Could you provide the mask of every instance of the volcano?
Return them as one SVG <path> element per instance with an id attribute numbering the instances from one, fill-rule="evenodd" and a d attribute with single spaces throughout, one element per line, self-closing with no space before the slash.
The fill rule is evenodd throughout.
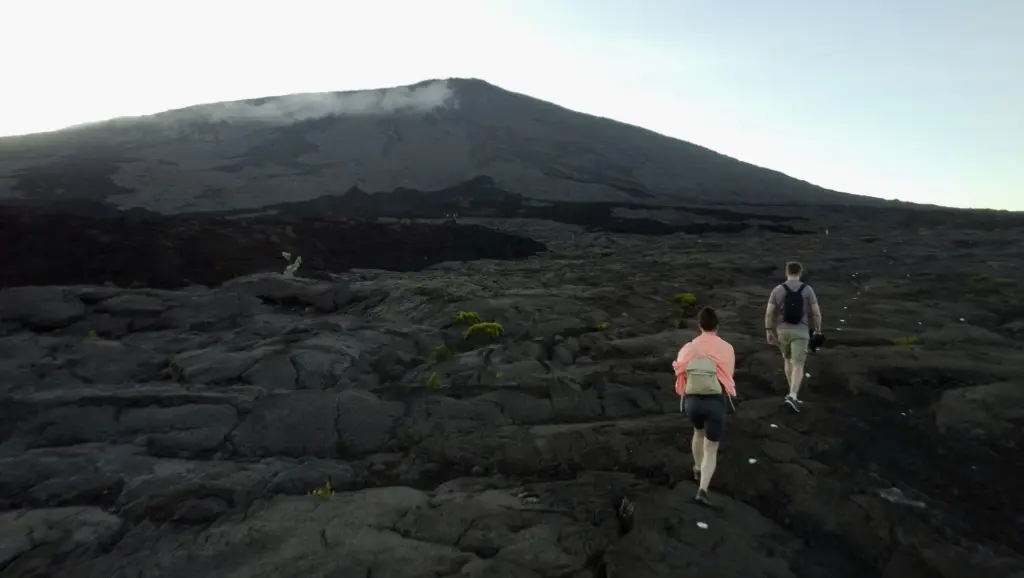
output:
<path id="1" fill-rule="evenodd" d="M 142 117 L 122 118 L 45 133 L 0 139 L 0 198 L 38 201 L 89 199 L 122 208 L 143 208 L 163 213 L 200 212 L 252 209 L 343 194 L 353 188 L 372 193 L 445 189 L 483 176 L 492 179 L 501 189 L 533 199 L 574 203 L 625 202 L 651 205 L 712 204 L 885 205 L 891 201 L 833 191 L 636 126 L 574 111 L 475 79 L 446 79 L 376 90 L 292 95 L 200 105 Z"/>

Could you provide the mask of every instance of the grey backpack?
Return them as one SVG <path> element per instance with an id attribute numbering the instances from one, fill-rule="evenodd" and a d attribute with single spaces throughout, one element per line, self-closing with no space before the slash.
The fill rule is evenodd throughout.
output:
<path id="1" fill-rule="evenodd" d="M 699 354 L 688 363 L 685 372 L 687 377 L 684 392 L 688 395 L 717 395 L 723 393 L 723 389 L 718 379 L 716 363 L 706 354 Z"/>

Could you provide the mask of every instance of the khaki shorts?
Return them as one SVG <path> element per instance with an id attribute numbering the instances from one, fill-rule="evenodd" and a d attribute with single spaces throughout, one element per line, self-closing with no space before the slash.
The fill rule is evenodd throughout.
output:
<path id="1" fill-rule="evenodd" d="M 810 338 L 809 331 L 803 328 L 798 329 L 780 329 L 777 331 L 778 339 L 778 345 L 784 359 L 800 364 L 805 362 L 807 355 Z"/>

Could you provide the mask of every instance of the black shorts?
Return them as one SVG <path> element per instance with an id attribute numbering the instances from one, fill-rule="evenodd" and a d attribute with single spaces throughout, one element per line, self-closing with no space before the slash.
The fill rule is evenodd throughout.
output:
<path id="1" fill-rule="evenodd" d="M 716 395 L 687 395 L 684 399 L 684 407 L 686 414 L 695 429 L 704 431 L 704 437 L 713 442 L 719 442 L 723 435 L 727 411 L 726 399 L 724 394 Z"/>

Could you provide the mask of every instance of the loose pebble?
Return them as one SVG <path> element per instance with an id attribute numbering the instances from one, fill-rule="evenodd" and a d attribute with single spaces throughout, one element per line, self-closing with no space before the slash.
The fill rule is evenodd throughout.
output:
<path id="1" fill-rule="evenodd" d="M 748 461 L 749 464 L 756 464 L 757 462 L 758 461 L 754 458 L 749 458 Z"/>
<path id="2" fill-rule="evenodd" d="M 708 529 L 708 524 L 704 522 L 697 522 L 697 527 L 704 530 Z"/>
<path id="3" fill-rule="evenodd" d="M 772 428 L 776 428 L 779 427 L 775 424 L 770 424 L 770 427 Z"/>

